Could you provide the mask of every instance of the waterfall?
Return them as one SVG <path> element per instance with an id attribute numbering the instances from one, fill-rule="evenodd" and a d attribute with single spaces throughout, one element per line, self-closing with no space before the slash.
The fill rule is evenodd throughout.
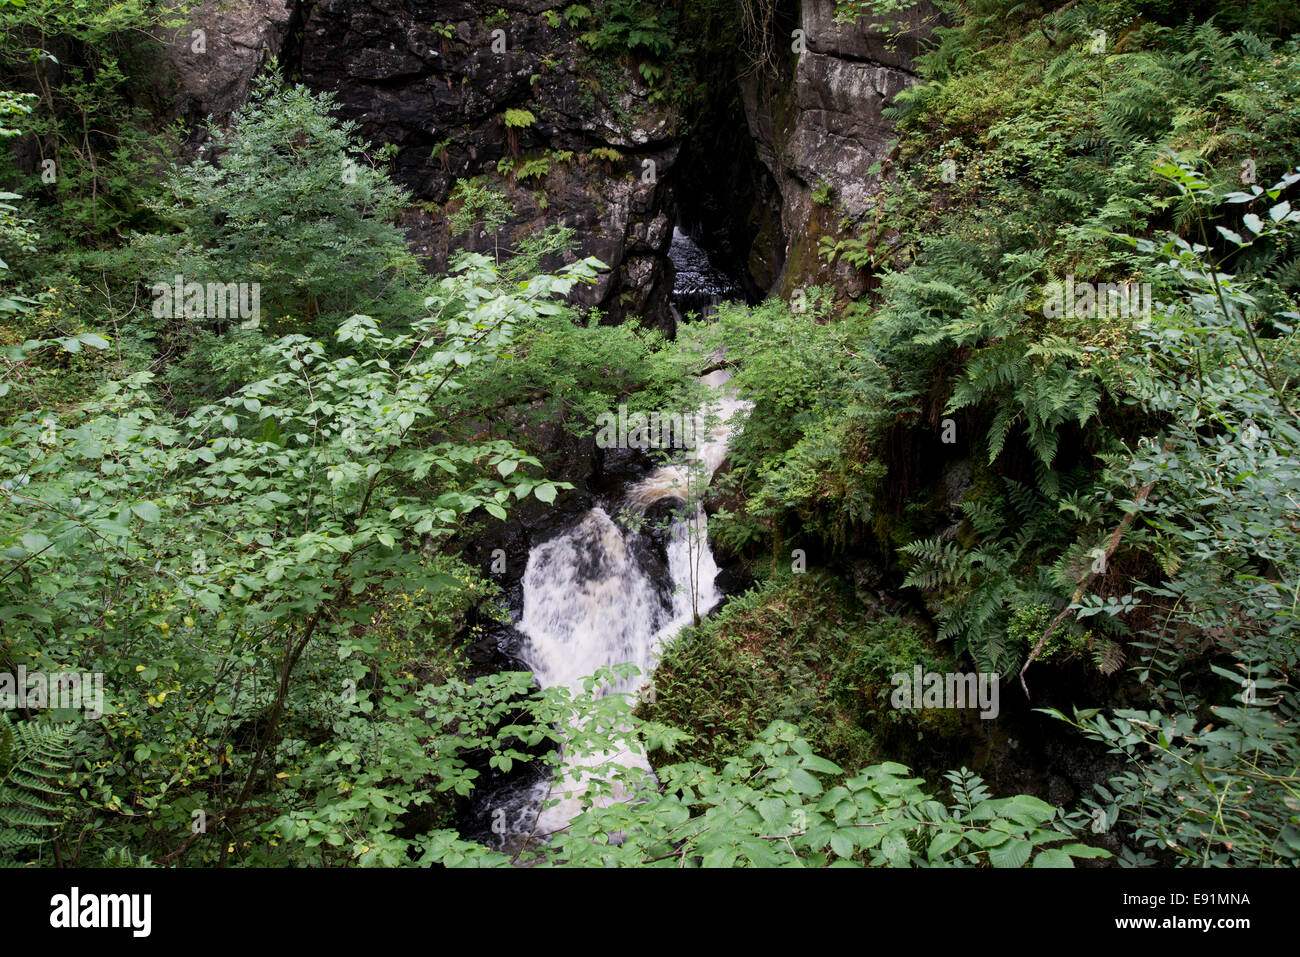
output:
<path id="1" fill-rule="evenodd" d="M 635 693 L 653 668 L 659 642 L 693 620 L 692 585 L 694 581 L 701 615 L 715 605 L 720 598 L 713 586 L 718 570 L 707 544 L 707 519 L 700 508 L 693 521 L 678 518 L 671 526 L 667 548 L 669 588 L 663 588 L 650 577 L 644 557 L 651 547 L 645 532 L 620 526 L 599 506 L 589 511 L 572 529 L 531 550 L 523 579 L 524 613 L 517 627 L 528 639 L 521 652 L 542 687 L 562 685 L 578 690 L 582 679 L 602 667 L 622 663 L 636 664 L 642 675 L 611 687 L 612 691 Z"/>
<path id="2" fill-rule="evenodd" d="M 527 639 L 519 652 L 542 687 L 564 686 L 580 692 L 582 680 L 601 668 L 628 662 L 641 673 L 606 688 L 604 693 L 637 694 L 649 679 L 664 643 L 722 599 L 715 585 L 718 569 L 708 545 L 708 519 L 690 483 L 707 484 L 724 459 L 737 416 L 749 407 L 726 386 L 730 374 L 719 370 L 701 380 L 713 395 L 696 417 L 696 445 L 604 505 L 593 507 L 562 533 L 531 548 L 522 581 L 524 607 L 516 629 Z M 494 830 L 496 846 L 513 850 L 530 837 L 540 840 L 562 828 L 580 811 L 585 784 L 571 777 L 584 763 L 567 757 L 554 778 L 538 781 L 521 790 L 493 795 L 490 803 L 503 824 Z M 697 503 L 677 510 L 661 540 L 667 565 L 656 550 L 654 533 L 625 518 L 640 516 L 662 499 Z M 624 750 L 616 754 L 591 756 L 584 764 L 612 762 L 653 774 L 644 756 Z M 561 798 L 558 806 L 542 808 L 547 799 Z"/>
<path id="3" fill-rule="evenodd" d="M 708 317 L 720 302 L 743 299 L 743 291 L 739 283 L 717 268 L 707 253 L 679 228 L 674 227 L 669 254 L 675 270 L 674 286 L 670 302 L 678 319 L 690 312 L 696 312 L 702 317 Z"/>
<path id="4" fill-rule="evenodd" d="M 707 542 L 708 524 L 704 509 L 697 503 L 690 514 L 675 516 L 666 535 L 667 583 L 657 583 L 648 566 L 652 548 L 648 532 L 616 522 L 603 507 L 594 507 L 564 533 L 531 549 L 523 579 L 523 614 L 516 628 L 528 639 L 520 652 L 542 687 L 563 685 L 578 692 L 582 679 L 607 666 L 632 662 L 641 674 L 611 685 L 605 692 L 637 694 L 652 672 L 663 644 L 685 626 L 714 607 L 721 597 L 715 586 L 718 569 Z M 710 427 L 684 461 L 663 466 L 626 491 L 623 505 L 639 513 L 661 499 L 683 499 L 692 473 L 705 481 L 723 461 L 734 416 L 748 405 L 726 393 L 708 407 Z M 537 783 L 524 800 L 536 818 L 530 823 L 525 809 L 512 807 L 506 819 L 529 825 L 526 833 L 541 838 L 565 826 L 580 811 L 584 784 L 567 779 L 581 767 L 567 760 L 555 780 Z M 626 752 L 593 756 L 588 763 L 609 761 L 651 772 L 643 755 Z M 719 388 L 725 384 L 727 373 L 715 373 L 704 381 Z M 539 809 L 548 796 L 563 798 L 554 808 Z"/>

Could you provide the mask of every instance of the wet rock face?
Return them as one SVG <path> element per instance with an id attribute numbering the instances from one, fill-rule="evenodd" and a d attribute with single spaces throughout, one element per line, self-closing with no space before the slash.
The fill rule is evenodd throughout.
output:
<path id="1" fill-rule="evenodd" d="M 842 263 L 828 275 L 816 255 L 819 238 L 838 235 L 840 218 L 866 212 L 880 180 L 870 169 L 886 156 L 894 135 L 882 112 L 913 79 L 912 62 L 934 9 L 924 3 L 912 15 L 911 31 L 892 41 L 870 23 L 836 24 L 834 0 L 804 0 L 796 6 L 806 45 L 790 75 L 748 74 L 740 81 L 745 117 L 739 140 L 709 145 L 709 125 L 697 132 L 688 174 L 725 181 L 721 184 L 683 183 L 679 197 L 674 172 L 682 150 L 680 118 L 666 100 L 656 100 L 630 62 L 592 56 L 563 17 L 564 0 L 204 0 L 191 25 L 177 32 L 170 49 L 180 90 L 177 112 L 191 120 L 213 113 L 220 121 L 244 103 L 253 75 L 278 56 L 288 76 L 336 95 L 342 117 L 355 121 L 364 140 L 396 149 L 390 167 L 421 205 L 404 219 L 415 248 L 432 270 L 441 270 L 455 250 L 495 251 L 559 223 L 574 229 L 578 256 L 595 256 L 610 267 L 598 284 L 574 292 L 577 303 L 602 309 L 609 324 L 637 315 L 671 335 L 675 326 L 669 299 L 674 277 L 667 255 L 679 199 L 709 220 L 698 224 L 737 269 L 751 297 L 829 278 L 853 296 L 862 291 L 862 275 Z M 485 174 L 506 191 L 516 215 L 499 233 L 449 234 L 446 205 L 456 181 Z M 533 118 L 508 128 L 506 110 L 526 111 Z M 193 28 L 204 29 L 204 52 L 194 51 Z M 564 265 L 558 257 L 541 264 L 548 270 Z M 719 155 L 701 163 L 701 151 Z"/>
<path id="2" fill-rule="evenodd" d="M 831 185 L 834 196 L 849 216 L 862 216 L 879 183 L 879 177 L 868 172 L 871 165 L 888 153 L 893 125 L 882 117 L 881 111 L 908 84 L 907 76 L 896 68 L 846 60 L 831 54 L 808 53 L 800 61 L 796 88 L 797 122 L 787 143 L 786 157 L 792 174 L 801 182 L 816 184 L 820 178 Z"/>
<path id="3" fill-rule="evenodd" d="M 597 284 L 574 291 L 575 302 L 603 310 L 607 324 L 638 316 L 671 335 L 676 328 L 668 302 L 673 277 L 667 254 L 676 213 L 670 175 L 680 149 L 678 113 L 653 95 L 631 63 L 593 57 L 561 15 L 566 3 L 546 0 L 203 0 L 188 24 L 171 36 L 168 53 L 174 79 L 173 114 L 198 127 L 210 115 L 220 124 L 246 103 L 253 79 L 264 66 L 278 60 L 288 78 L 336 95 L 340 117 L 357 122 L 360 136 L 374 146 L 396 146 L 391 169 L 424 208 L 410 211 L 404 224 L 430 270 L 442 270 L 454 250 L 496 251 L 559 223 L 574 229 L 578 257 L 594 256 L 610 267 Z M 449 235 L 443 208 L 456 181 L 487 173 L 507 194 L 516 215 L 498 234 Z M 503 157 L 516 163 L 544 160 L 522 180 L 497 168 Z M 505 111 L 526 109 L 534 118 L 524 126 L 506 127 Z M 556 256 L 541 267 L 554 270 L 565 264 Z"/>
<path id="4" fill-rule="evenodd" d="M 879 185 L 879 176 L 870 169 L 888 155 L 894 136 L 891 122 L 881 113 L 914 79 L 911 62 L 936 10 L 922 3 L 911 15 L 910 31 L 891 41 L 868 20 L 855 25 L 834 23 L 835 0 L 803 0 L 800 13 L 806 48 L 799 56 L 793 80 L 755 74 L 742 84 L 748 122 L 761 160 L 775 179 L 780 196 L 781 270 L 770 291 L 783 294 L 810 280 L 825 281 L 815 250 L 818 238 L 835 234 L 841 216 L 859 217 L 866 212 Z M 852 295 L 862 291 L 861 279 L 852 268 L 839 264 L 831 278 Z M 829 186 L 829 202 L 818 204 L 813 195 Z"/>
<path id="5" fill-rule="evenodd" d="M 611 267 L 598 284 L 575 292 L 576 301 L 605 310 L 607 323 L 637 315 L 671 334 L 673 323 L 667 300 L 673 277 L 666 257 L 675 211 L 668 175 L 678 154 L 677 113 L 651 99 L 652 92 L 626 63 L 596 62 L 560 15 L 565 4 L 534 0 L 322 0 L 304 9 L 299 55 L 301 76 L 310 87 L 335 93 L 344 117 L 358 122 L 363 139 L 396 146 L 395 176 L 428 205 L 406 223 L 416 248 L 433 270 L 441 269 L 457 248 L 490 251 L 559 223 L 573 227 L 580 256 L 594 256 Z M 488 173 L 508 194 L 517 214 L 500 236 L 480 232 L 454 237 L 448 233 L 441 210 L 457 180 Z M 497 171 L 501 160 L 546 162 L 543 174 L 520 180 Z M 511 128 L 504 121 L 507 109 L 527 110 L 533 121 Z M 559 260 L 542 264 L 557 269 Z"/>

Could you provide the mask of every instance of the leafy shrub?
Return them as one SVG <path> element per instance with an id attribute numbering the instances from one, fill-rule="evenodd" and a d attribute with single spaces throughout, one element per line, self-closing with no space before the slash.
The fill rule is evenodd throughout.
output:
<path id="1" fill-rule="evenodd" d="M 442 859 L 455 864 L 561 863 L 572 866 L 745 867 L 856 865 L 900 867 L 956 866 L 1033 867 L 1072 867 L 1074 859 L 1109 857 L 1106 851 L 1078 842 L 1056 808 L 1028 795 L 993 799 L 979 777 L 964 769 L 948 774 L 949 803 L 933 799 L 906 767 L 893 761 L 848 772 L 817 754 L 792 725 L 776 721 L 719 769 L 687 762 L 658 768 L 659 787 L 648 787 L 641 771 L 607 764 L 597 767 L 582 798 L 582 812 L 546 845 L 510 857 L 459 843 Z M 604 802 L 616 787 L 639 796 L 632 802 Z M 606 837 L 614 832 L 624 836 L 617 844 Z"/>
<path id="2" fill-rule="evenodd" d="M 1139 677 L 1152 687 L 1153 709 L 1077 709 L 1072 718 L 1052 712 L 1127 758 L 1129 767 L 1086 803 L 1094 814 L 1129 837 L 1124 860 L 1199 866 L 1300 865 L 1300 805 L 1294 797 L 1293 777 L 1300 750 L 1295 717 L 1300 700 L 1290 676 L 1297 664 L 1295 592 L 1300 573 L 1300 437 L 1289 383 L 1300 375 L 1292 308 L 1270 316 L 1249 282 L 1222 271 L 1206 246 L 1171 236 L 1164 243 L 1130 240 L 1187 282 L 1185 294 L 1138 328 L 1151 363 L 1135 389 L 1142 406 L 1159 414 L 1160 429 L 1111 461 L 1111 481 L 1122 487 L 1148 486 L 1151 493 L 1131 507 L 1142 535 L 1137 544 L 1159 557 L 1165 575 L 1154 581 L 1133 581 L 1126 602 L 1150 606 L 1149 624 L 1132 643 Z M 1223 226 L 1218 229 L 1237 256 L 1269 243 L 1287 243 L 1300 217 L 1280 195 L 1300 178 L 1300 170 L 1289 172 L 1276 185 L 1223 194 L 1188 164 L 1169 161 L 1158 167 L 1201 216 L 1215 215 L 1223 201 L 1255 211 L 1243 214 L 1245 236 Z M 1126 611 L 1094 600 L 1071 606 L 1077 615 L 1103 619 Z"/>
<path id="3" fill-rule="evenodd" d="M 669 54 L 674 48 L 673 24 L 677 15 L 672 11 L 656 10 L 635 0 L 608 0 L 600 11 L 600 20 L 594 28 L 582 34 L 581 41 L 597 53 L 624 53 L 661 58 Z M 571 11 L 576 11 L 576 5 L 566 9 L 566 18 Z"/>

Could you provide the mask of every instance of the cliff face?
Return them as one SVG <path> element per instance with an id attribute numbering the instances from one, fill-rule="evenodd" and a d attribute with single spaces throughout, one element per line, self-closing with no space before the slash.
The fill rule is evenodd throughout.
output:
<path id="1" fill-rule="evenodd" d="M 356 120 L 367 140 L 396 146 L 395 167 L 398 178 L 429 204 L 445 203 L 456 180 L 486 173 L 508 192 L 517 213 L 510 231 L 515 238 L 535 234 L 548 224 L 562 223 L 574 228 L 581 255 L 596 256 L 612 268 L 597 287 L 584 291 L 586 303 L 606 309 L 612 322 L 635 314 L 671 331 L 666 299 L 672 283 L 666 255 L 674 222 L 669 175 L 678 150 L 676 113 L 657 102 L 633 69 L 594 64 L 561 13 L 565 4 L 556 0 L 460 0 L 323 0 L 305 8 L 299 51 L 302 78 L 311 87 L 336 92 L 346 117 Z M 436 209 L 410 224 L 416 245 L 435 269 L 445 264 L 450 248 L 492 249 L 493 236 L 449 237 Z M 506 110 L 528 111 L 527 125 L 507 127 Z M 531 162 L 540 175 L 515 178 Z M 514 171 L 497 172 L 502 161 L 514 164 Z"/>
<path id="2" fill-rule="evenodd" d="M 577 293 L 616 323 L 634 314 L 671 333 L 674 325 L 667 302 L 673 276 L 667 253 L 680 199 L 685 217 L 743 274 L 751 294 L 789 294 L 797 286 L 830 281 L 851 294 L 862 291 L 862 277 L 846 265 L 827 270 L 816 257 L 819 238 L 837 234 L 841 218 L 863 216 L 880 181 L 871 170 L 889 151 L 893 131 L 881 111 L 913 80 L 911 61 L 933 9 L 923 3 L 902 39 L 890 43 L 872 23 L 849 26 L 834 23 L 834 0 L 787 2 L 772 26 L 778 45 L 789 50 L 788 23 L 803 30 L 802 50 L 778 69 L 739 76 L 739 102 L 728 92 L 685 143 L 685 124 L 663 95 L 645 84 L 631 62 L 593 56 L 563 16 L 566 0 L 208 0 L 171 45 L 179 89 L 176 114 L 195 120 L 211 112 L 220 121 L 244 102 L 252 76 L 269 60 L 279 60 L 289 76 L 336 95 L 344 117 L 358 122 L 363 138 L 394 151 L 391 169 L 422 205 L 406 222 L 415 247 L 433 270 L 443 268 L 454 249 L 492 250 L 561 222 L 573 228 L 580 256 L 596 256 L 612 268 L 597 285 Z M 457 180 L 485 175 L 508 194 L 516 215 L 502 235 L 448 235 L 444 207 Z M 710 128 L 732 130 L 727 141 L 707 142 Z M 742 58 L 732 51 L 705 51 L 736 62 L 739 75 Z M 203 49 L 196 52 L 194 29 L 204 30 Z M 689 159 L 676 168 L 684 146 Z"/>
<path id="3" fill-rule="evenodd" d="M 176 86 L 172 103 L 172 115 L 194 124 L 209 116 L 221 122 L 246 102 L 253 78 L 262 67 L 278 58 L 297 9 L 297 0 L 203 0 L 190 12 L 190 24 L 176 31 L 168 39 L 167 55 Z"/>
<path id="4" fill-rule="evenodd" d="M 211 114 L 219 123 L 246 101 L 250 80 L 265 63 L 279 59 L 288 77 L 336 95 L 342 117 L 358 122 L 361 136 L 376 146 L 395 146 L 392 169 L 423 207 L 406 222 L 414 244 L 432 270 L 443 268 L 453 249 L 492 250 L 562 222 L 574 229 L 579 256 L 595 256 L 611 267 L 598 284 L 575 293 L 584 304 L 602 308 L 613 323 L 635 314 L 670 333 L 674 325 L 667 303 L 673 280 L 667 254 L 675 214 L 670 175 L 679 149 L 678 116 L 631 67 L 594 62 L 561 14 L 566 3 L 548 0 L 208 0 L 171 42 L 170 55 L 177 83 L 176 114 L 194 121 Z M 456 180 L 485 174 L 507 193 L 516 214 L 501 235 L 448 236 L 442 209 Z M 526 125 L 507 127 L 506 110 L 528 111 Z"/>
<path id="5" fill-rule="evenodd" d="M 756 72 L 741 82 L 747 119 L 759 158 L 774 179 L 779 196 L 776 260 L 784 264 L 771 282 L 770 291 L 787 296 L 796 286 L 830 281 L 852 293 L 861 292 L 861 278 L 846 265 L 829 272 L 817 262 L 817 241 L 822 237 L 836 234 L 841 217 L 859 218 L 867 211 L 881 178 L 870 170 L 888 154 L 893 136 L 892 125 L 881 112 L 915 78 L 911 68 L 919 40 L 928 32 L 927 20 L 937 13 L 929 4 L 920 4 L 911 15 L 910 27 L 892 42 L 869 20 L 853 26 L 834 23 L 835 0 L 802 0 L 799 22 L 804 38 L 792 79 Z M 827 199 L 819 203 L 813 196 L 820 187 Z M 760 249 L 750 255 L 753 272 Z"/>

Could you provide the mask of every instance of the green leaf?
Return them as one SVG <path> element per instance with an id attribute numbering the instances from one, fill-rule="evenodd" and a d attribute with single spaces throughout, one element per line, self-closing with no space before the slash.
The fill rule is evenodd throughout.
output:
<path id="1" fill-rule="evenodd" d="M 961 831 L 939 831 L 932 840 L 927 851 L 927 856 L 932 860 L 938 860 L 948 851 L 957 846 L 963 838 Z"/>
<path id="2" fill-rule="evenodd" d="M 755 806 L 767 828 L 774 832 L 779 825 L 787 807 L 786 803 L 778 798 L 765 798 L 758 801 Z"/>
<path id="3" fill-rule="evenodd" d="M 907 867 L 910 861 L 910 853 L 905 836 L 897 831 L 891 831 L 885 835 L 881 843 L 880 850 L 888 860 L 892 867 Z"/>
<path id="4" fill-rule="evenodd" d="M 816 777 L 804 770 L 797 768 L 789 772 L 789 779 L 795 790 L 802 794 L 813 796 L 823 793 L 823 787 Z"/>
<path id="5" fill-rule="evenodd" d="M 983 831 L 979 830 L 969 830 L 965 835 L 971 842 L 982 848 L 991 848 L 1004 843 L 1010 839 L 1010 835 L 1006 831 L 994 830 Z"/>
<path id="6" fill-rule="evenodd" d="M 827 759 L 814 755 L 809 755 L 803 758 L 803 766 L 810 771 L 836 775 L 845 773 L 843 769 Z"/>
<path id="7" fill-rule="evenodd" d="M 1072 857 L 1083 858 L 1105 858 L 1111 856 L 1109 852 L 1104 849 L 1077 843 L 1071 843 L 1063 846 L 1061 850 Z"/>
<path id="8" fill-rule="evenodd" d="M 990 863 L 996 868 L 1021 868 L 1028 861 L 1032 850 L 1031 842 L 1019 839 L 1013 839 L 989 850 L 988 854 Z"/>
<path id="9" fill-rule="evenodd" d="M 50 543 L 50 539 L 44 535 L 39 533 L 31 532 L 23 535 L 21 539 L 22 544 L 29 552 L 34 553 L 38 552 L 47 547 Z"/>
<path id="10" fill-rule="evenodd" d="M 1034 857 L 1032 867 L 1037 868 L 1073 868 L 1073 862 L 1070 855 L 1061 850 L 1055 849 L 1046 849 L 1039 852 Z"/>

